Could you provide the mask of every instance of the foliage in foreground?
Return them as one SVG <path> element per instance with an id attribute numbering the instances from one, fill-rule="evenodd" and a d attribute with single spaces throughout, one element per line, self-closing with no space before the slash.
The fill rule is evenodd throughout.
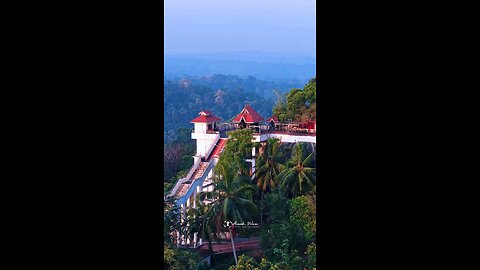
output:
<path id="1" fill-rule="evenodd" d="M 239 258 L 237 266 L 233 265 L 228 268 L 228 270 L 297 270 L 301 269 L 316 270 L 315 263 L 310 264 L 310 260 L 305 266 L 303 263 L 303 259 L 297 257 L 296 261 L 293 265 L 288 265 L 284 262 L 276 263 L 270 261 L 263 257 L 259 263 L 252 258 L 242 254 Z"/>
<path id="2" fill-rule="evenodd" d="M 215 169 L 215 173 L 217 174 L 219 169 L 216 168 L 220 165 L 224 167 L 228 167 L 243 176 L 249 176 L 250 173 L 249 168 L 249 164 L 244 160 L 251 157 L 251 150 L 254 146 L 253 139 L 253 131 L 250 129 L 242 129 L 240 130 L 236 130 L 228 133 L 229 139 L 226 144 L 222 154 L 217 165 Z"/>
<path id="3" fill-rule="evenodd" d="M 266 196 L 266 209 L 269 216 L 265 225 L 262 229 L 261 238 L 261 245 L 266 257 L 279 265 L 281 269 L 312 269 L 315 265 L 316 254 L 314 249 L 315 245 L 315 195 L 304 195 L 290 200 L 281 192 L 276 191 Z"/>
<path id="4" fill-rule="evenodd" d="M 295 197 L 302 194 L 307 194 L 311 191 L 314 191 L 316 187 L 316 177 L 315 158 L 315 152 L 313 151 L 309 153 L 306 150 L 305 144 L 301 144 L 299 143 L 294 146 L 291 158 L 286 164 L 285 169 L 277 176 L 280 180 L 281 184 L 289 195 Z"/>
<path id="5" fill-rule="evenodd" d="M 229 267 L 228 270 L 280 270 L 279 266 L 277 264 L 273 264 L 265 259 L 266 258 L 262 258 L 261 262 L 257 263 L 254 259 L 245 255 L 241 255 L 238 260 L 238 265 L 236 266 L 234 265 Z"/>
<path id="6" fill-rule="evenodd" d="M 197 269 L 198 264 L 201 259 L 199 255 L 191 251 L 187 250 L 182 250 L 168 244 L 164 244 L 164 269 L 171 270 L 193 270 Z"/>

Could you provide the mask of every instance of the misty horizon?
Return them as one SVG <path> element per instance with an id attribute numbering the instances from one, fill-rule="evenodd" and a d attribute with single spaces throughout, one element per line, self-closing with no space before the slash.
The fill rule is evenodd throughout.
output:
<path id="1" fill-rule="evenodd" d="M 164 3 L 165 7 L 164 40 L 164 56 L 186 55 L 217 54 L 226 54 L 244 52 L 251 52 L 267 54 L 291 54 L 303 57 L 316 57 L 316 4 L 314 0 L 299 0 L 295 1 L 283 0 L 265 0 L 261 1 L 249 0 L 224 1 L 218 0 L 206 0 L 202 1 L 186 0 L 166 0 Z"/>

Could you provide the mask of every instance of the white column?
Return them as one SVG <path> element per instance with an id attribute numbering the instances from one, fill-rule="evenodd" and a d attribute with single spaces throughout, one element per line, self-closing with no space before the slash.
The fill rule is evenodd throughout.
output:
<path id="1" fill-rule="evenodd" d="M 177 231 L 177 246 L 180 245 L 181 241 L 181 231 L 179 231 L 181 230 Z M 182 216 L 182 205 L 180 205 L 179 221 L 181 223 L 183 219 Z"/>
<path id="2" fill-rule="evenodd" d="M 181 220 L 182 224 L 184 222 L 185 208 L 185 203 L 183 204 L 181 204 L 181 212 L 180 210 L 181 216 Z"/>
<path id="3" fill-rule="evenodd" d="M 183 223 L 185 220 L 185 204 L 181 204 L 181 222 Z M 185 243 L 185 235 L 181 235 L 181 244 L 184 245 Z"/>
<path id="4" fill-rule="evenodd" d="M 193 195 L 192 195 L 194 199 L 193 202 L 193 208 L 196 208 L 196 201 L 197 193 L 196 189 L 193 193 Z M 197 188 L 198 190 L 198 187 Z"/>
<path id="5" fill-rule="evenodd" d="M 193 208 L 197 209 L 196 208 L 196 203 L 197 191 L 196 189 L 193 193 L 194 199 L 193 204 Z M 194 245 L 195 248 L 197 245 L 197 234 L 195 231 L 193 239 Z M 196 217 L 195 213 L 194 215 L 194 219 Z M 197 188 L 198 190 L 198 185 Z"/>
<path id="6" fill-rule="evenodd" d="M 252 168 L 252 173 L 255 173 L 255 161 L 256 149 L 254 146 L 252 149 L 252 166 L 251 164 Z"/>
<path id="7" fill-rule="evenodd" d="M 188 245 L 190 242 L 190 240 L 188 236 L 188 230 L 189 226 L 188 221 L 188 211 L 191 207 L 190 202 L 190 198 L 188 201 L 187 199 L 185 214 L 185 219 L 187 223 L 186 226 L 187 233 L 185 234 L 186 244 Z"/>
<path id="8" fill-rule="evenodd" d="M 190 198 L 192 197 L 189 197 L 186 202 L 185 213 L 184 212 L 185 222 L 187 222 L 187 212 L 190 208 Z M 186 243 L 187 245 L 190 244 L 190 240 L 188 236 L 188 234 L 187 232 L 184 237 L 185 237 Z M 188 225 L 188 224 L 186 224 L 186 227 L 188 233 Z"/>
<path id="9" fill-rule="evenodd" d="M 181 239 L 180 231 L 177 231 L 177 246 L 179 246 Z"/>

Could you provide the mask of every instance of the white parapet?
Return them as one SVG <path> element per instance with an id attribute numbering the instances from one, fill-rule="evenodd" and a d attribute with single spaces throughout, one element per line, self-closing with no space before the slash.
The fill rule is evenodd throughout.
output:
<path id="1" fill-rule="evenodd" d="M 268 140 L 268 138 L 277 138 L 281 140 L 281 142 L 288 143 L 305 142 L 312 143 L 316 143 L 316 136 L 310 135 L 304 135 L 286 134 L 266 133 L 265 134 L 255 135 L 253 136 L 255 142 L 262 142 Z"/>
<path id="2" fill-rule="evenodd" d="M 196 140 L 200 139 L 201 140 L 212 140 L 220 133 L 202 133 L 192 132 L 191 135 L 192 139 L 196 139 Z"/>

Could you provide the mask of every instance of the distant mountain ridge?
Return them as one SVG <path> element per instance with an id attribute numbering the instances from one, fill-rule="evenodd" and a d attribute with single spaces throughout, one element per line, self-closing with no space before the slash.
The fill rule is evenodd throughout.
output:
<path id="1" fill-rule="evenodd" d="M 171 59 L 184 59 L 207 60 L 216 61 L 220 60 L 251 61 L 262 63 L 270 63 L 307 64 L 316 64 L 316 57 L 311 55 L 306 55 L 287 53 L 262 52 L 248 51 L 240 51 L 238 52 L 228 52 L 206 53 L 194 53 L 172 54 L 166 54 L 165 57 Z"/>
<path id="2" fill-rule="evenodd" d="M 273 90 L 277 90 L 282 93 L 286 93 L 293 88 L 301 88 L 308 83 L 308 80 L 291 79 L 287 79 L 271 81 L 262 80 L 252 76 L 241 77 L 236 75 L 215 74 L 210 76 L 184 76 L 182 77 L 178 76 L 164 79 L 167 81 L 187 82 L 196 86 L 205 86 L 215 90 L 218 89 L 230 90 L 241 89 L 247 92 L 253 92 L 259 94 L 261 97 L 266 98 L 274 97 Z"/>
<path id="3" fill-rule="evenodd" d="M 311 56 L 272 53 L 250 52 L 230 52 L 228 53 L 212 53 L 192 54 L 166 55 L 164 65 L 164 76 L 168 78 L 190 76 L 211 76 L 215 74 L 231 74 L 243 77 L 251 76 L 264 80 L 295 79 L 304 81 L 316 76 L 316 68 L 315 57 Z"/>

